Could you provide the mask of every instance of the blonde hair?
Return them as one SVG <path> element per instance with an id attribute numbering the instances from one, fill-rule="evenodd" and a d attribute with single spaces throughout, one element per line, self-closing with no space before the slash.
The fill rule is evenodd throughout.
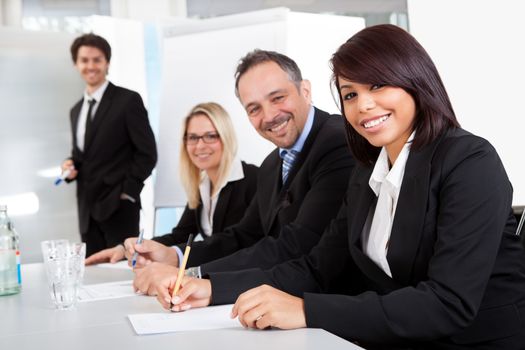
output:
<path id="1" fill-rule="evenodd" d="M 203 176 L 202 171 L 193 164 L 189 157 L 184 140 L 189 122 L 194 116 L 203 115 L 207 117 L 213 124 L 222 142 L 223 150 L 218 171 L 218 176 L 217 183 L 213 189 L 212 197 L 221 189 L 228 179 L 230 172 L 237 150 L 237 142 L 234 129 L 229 115 L 221 105 L 212 102 L 196 104 L 184 119 L 183 123 L 180 152 L 180 178 L 188 199 L 188 204 L 189 208 L 193 209 L 197 208 L 200 202 L 200 198 L 199 185 Z"/>

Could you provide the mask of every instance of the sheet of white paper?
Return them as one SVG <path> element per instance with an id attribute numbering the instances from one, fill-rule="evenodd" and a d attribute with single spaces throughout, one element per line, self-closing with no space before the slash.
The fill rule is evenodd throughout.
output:
<path id="1" fill-rule="evenodd" d="M 123 260 L 116 263 L 101 263 L 94 266 L 100 267 L 114 269 L 124 269 L 129 270 L 132 268 L 128 265 L 128 261 L 127 260 Z"/>
<path id="2" fill-rule="evenodd" d="M 135 331 L 138 335 L 153 334 L 171 332 L 199 330 L 230 328 L 238 328 L 242 327 L 237 319 L 231 319 L 230 315 L 233 305 L 222 305 L 191 309 L 184 312 L 171 312 L 127 315 Z"/>
<path id="3" fill-rule="evenodd" d="M 141 295 L 134 292 L 133 287 L 132 280 L 126 281 L 120 281 L 105 283 L 98 284 L 84 285 L 79 289 L 78 294 L 78 302 L 85 302 L 118 298 Z"/>

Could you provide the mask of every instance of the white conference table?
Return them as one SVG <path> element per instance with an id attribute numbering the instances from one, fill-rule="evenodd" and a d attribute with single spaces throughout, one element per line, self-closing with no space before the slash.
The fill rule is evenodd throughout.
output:
<path id="1" fill-rule="evenodd" d="M 48 349 L 59 350 L 146 349 L 212 349 L 244 348 L 265 350 L 296 349 L 317 350 L 321 348 L 334 350 L 343 349 L 362 349 L 357 346 L 321 329 L 302 329 L 289 331 L 279 330 L 248 330 L 241 328 L 199 331 L 190 331 L 140 336 L 136 335 L 127 317 L 127 314 L 164 312 L 154 297 L 142 296 L 78 303 L 75 309 L 62 311 L 54 308 L 49 295 L 43 264 L 22 264 L 22 292 L 16 295 L 0 297 L 0 349 Z M 90 284 L 132 279 L 133 275 L 130 270 L 106 268 L 94 266 L 86 268 L 84 284 Z"/>

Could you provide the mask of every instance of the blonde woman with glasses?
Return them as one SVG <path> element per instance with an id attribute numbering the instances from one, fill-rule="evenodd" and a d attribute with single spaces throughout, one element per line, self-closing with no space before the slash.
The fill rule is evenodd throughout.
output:
<path id="1" fill-rule="evenodd" d="M 244 213 L 256 191 L 256 179 L 258 170 L 256 166 L 241 161 L 236 157 L 237 147 L 237 142 L 234 129 L 230 117 L 223 107 L 213 102 L 197 104 L 183 120 L 183 132 L 181 136 L 182 146 L 180 150 L 180 178 L 188 199 L 187 205 L 178 224 L 173 229 L 171 233 L 153 238 L 154 241 L 170 246 L 180 243 L 185 242 L 191 233 L 200 233 L 203 237 L 210 236 L 215 232 L 222 232 L 225 228 L 238 222 L 243 217 Z M 125 254 L 124 246 L 121 244 L 95 254 L 85 261 L 87 265 L 108 261 L 114 263 L 124 258 Z M 136 236 L 127 240 L 136 241 Z"/>

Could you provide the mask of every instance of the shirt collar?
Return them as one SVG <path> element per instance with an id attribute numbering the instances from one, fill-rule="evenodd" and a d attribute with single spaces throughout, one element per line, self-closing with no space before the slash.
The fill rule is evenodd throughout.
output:
<path id="1" fill-rule="evenodd" d="M 396 190 L 396 191 L 400 189 L 404 174 L 406 164 L 410 150 L 411 145 L 415 135 L 415 130 L 406 142 L 391 169 L 389 169 L 388 159 L 388 155 L 384 146 L 382 148 L 373 170 L 372 174 L 369 180 L 369 185 L 376 195 L 378 197 L 381 185 L 385 181 L 390 185 L 389 187 Z"/>
<path id="2" fill-rule="evenodd" d="M 236 157 L 233 162 L 232 165 L 229 176 L 226 183 L 240 180 L 244 178 L 244 174 L 241 160 L 240 159 Z"/>
<path id="3" fill-rule="evenodd" d="M 314 118 L 315 110 L 312 104 L 308 113 L 308 115 L 303 130 L 295 143 L 292 147 L 287 149 L 285 148 L 279 148 L 279 152 L 281 159 L 288 152 L 293 149 L 296 153 L 300 153 L 309 134 L 312 128 Z"/>
<path id="4" fill-rule="evenodd" d="M 93 98 L 94 99 L 95 99 L 97 103 L 101 101 L 103 95 L 106 89 L 109 84 L 109 80 L 105 80 L 103 84 L 96 90 L 90 95 L 86 90 L 84 93 L 84 101 L 86 102 Z"/>
<path id="5" fill-rule="evenodd" d="M 239 158 L 235 157 L 232 164 L 229 176 L 227 180 L 223 185 L 220 190 L 215 193 L 219 194 L 222 189 L 227 185 L 227 183 L 236 181 L 240 180 L 244 178 L 244 173 L 241 160 Z M 199 190 L 202 198 L 209 198 L 211 194 L 210 195 L 210 191 L 211 185 L 210 180 L 206 172 L 202 171 L 202 178 L 199 186 Z"/>

